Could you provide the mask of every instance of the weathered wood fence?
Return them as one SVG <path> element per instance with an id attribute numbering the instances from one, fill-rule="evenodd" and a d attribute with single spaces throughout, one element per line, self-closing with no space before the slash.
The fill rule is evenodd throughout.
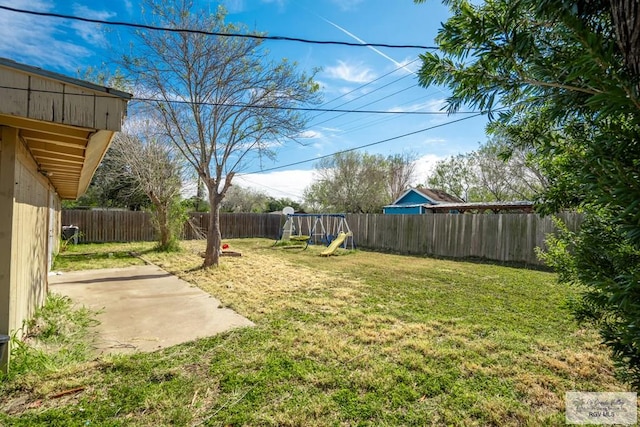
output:
<path id="1" fill-rule="evenodd" d="M 413 215 L 347 214 L 347 220 L 357 247 L 401 253 L 458 258 L 478 257 L 496 261 L 517 262 L 540 265 L 535 252 L 536 247 L 543 247 L 546 235 L 555 232 L 555 227 L 551 217 L 541 217 L 536 214 L 435 214 Z M 105 242 L 150 241 L 154 239 L 154 232 L 149 214 L 142 212 L 65 210 L 62 214 L 62 224 L 79 226 L 81 234 L 79 242 Z M 222 238 L 266 237 L 275 239 L 279 235 L 283 220 L 280 215 L 251 213 L 229 214 L 225 213 L 220 216 Z M 208 213 L 193 213 L 185 225 L 183 236 L 187 240 L 198 238 L 199 232 L 207 233 Z M 580 226 L 582 218 L 579 214 L 568 213 L 560 216 L 573 231 Z M 302 226 L 302 234 L 308 233 L 306 226 Z M 330 224 L 326 224 L 327 232 L 331 233 Z"/>
<path id="2" fill-rule="evenodd" d="M 79 242 L 86 243 L 143 241 L 151 241 L 155 239 L 155 233 L 150 214 L 146 212 L 136 211 L 88 210 L 62 210 L 62 224 L 78 226 L 80 233 Z M 220 218 L 222 238 L 237 238 L 256 237 L 277 238 L 281 226 L 280 215 L 241 213 L 235 214 L 221 213 Z M 209 213 L 191 213 L 183 231 L 183 238 L 189 240 L 198 238 L 200 233 L 207 233 Z"/>
<path id="3" fill-rule="evenodd" d="M 556 228 L 551 217 L 542 217 L 536 214 L 427 214 L 423 215 L 346 215 L 358 247 L 409 254 L 429 255 L 441 257 L 464 258 L 475 257 L 498 261 L 513 262 L 541 265 L 536 255 L 535 247 L 545 248 L 545 239 L 548 234 L 556 232 Z M 560 215 L 570 230 L 577 230 L 582 220 L 582 215 L 569 213 Z"/>

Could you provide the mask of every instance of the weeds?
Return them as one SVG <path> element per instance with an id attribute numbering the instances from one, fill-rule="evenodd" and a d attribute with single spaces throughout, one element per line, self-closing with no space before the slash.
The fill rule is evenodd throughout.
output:
<path id="1" fill-rule="evenodd" d="M 626 388 L 613 377 L 613 365 L 594 331 L 577 327 L 564 303 L 575 291 L 556 282 L 554 274 L 502 266 L 354 251 L 345 256 L 326 258 L 318 256 L 321 249 L 311 246 L 305 251 L 289 251 L 272 247 L 273 242 L 259 239 L 232 240 L 232 247 L 244 256 L 224 259 L 219 269 L 199 269 L 204 242 L 183 242 L 183 250 L 176 253 L 149 252 L 152 243 L 137 246 L 146 258 L 203 289 L 255 322 L 256 326 L 190 342 L 153 353 L 108 357 L 92 364 L 73 366 L 59 374 L 45 374 L 36 381 L 38 390 L 84 387 L 83 391 L 67 400 L 46 400 L 37 408 L 32 406 L 43 394 L 8 385 L 0 396 L 0 424 L 31 425 L 317 425 L 564 425 L 564 392 L 569 391 L 620 391 Z M 129 246 L 92 247 L 92 252 L 134 250 Z"/>
<path id="2" fill-rule="evenodd" d="M 11 368 L 8 375 L 8 379 L 15 379 L 27 374 L 31 376 L 38 376 L 57 371 L 76 364 L 83 363 L 91 359 L 93 355 L 92 341 L 93 337 L 92 327 L 97 325 L 96 313 L 86 308 L 74 308 L 72 302 L 69 298 L 55 294 L 49 294 L 44 306 L 36 311 L 34 318 L 25 324 L 22 339 L 18 339 L 15 333 L 11 341 Z"/>

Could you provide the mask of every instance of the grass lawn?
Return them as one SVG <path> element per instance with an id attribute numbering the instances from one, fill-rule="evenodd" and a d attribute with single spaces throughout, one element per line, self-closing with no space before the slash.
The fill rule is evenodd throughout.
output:
<path id="1" fill-rule="evenodd" d="M 264 239 L 230 240 L 230 250 L 243 252 L 241 258 L 223 258 L 219 269 L 204 271 L 199 269 L 204 242 L 185 242 L 181 253 L 155 253 L 149 244 L 109 245 L 81 245 L 71 248 L 57 260 L 57 269 L 91 268 L 138 261 L 132 258 L 100 255 L 139 251 L 148 259 L 219 298 L 223 304 L 254 321 L 257 325 L 148 354 L 109 356 L 37 375 L 23 375 L 0 382 L 0 425 L 282 425 L 286 426 L 367 425 L 564 425 L 564 392 L 569 391 L 622 391 L 628 389 L 613 378 L 613 366 L 594 332 L 577 327 L 564 305 L 573 290 L 557 283 L 552 273 L 502 266 L 355 251 L 328 258 L 318 257 L 319 247 L 304 251 L 271 247 L 272 242 Z M 75 388 L 82 391 L 55 398 L 57 392 Z"/>

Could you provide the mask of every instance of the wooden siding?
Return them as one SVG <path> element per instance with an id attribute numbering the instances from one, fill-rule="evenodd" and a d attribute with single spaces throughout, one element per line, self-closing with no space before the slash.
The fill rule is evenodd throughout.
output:
<path id="1" fill-rule="evenodd" d="M 14 213 L 13 219 L 12 270 L 12 290 L 14 303 L 11 308 L 12 314 L 10 330 L 19 329 L 24 321 L 32 317 L 36 309 L 43 305 L 47 294 L 48 259 L 48 248 L 49 240 L 48 235 L 49 207 L 49 183 L 42 175 L 37 172 L 37 166 L 23 145 L 19 143 L 18 150 L 18 159 L 15 175 L 16 180 Z"/>
<path id="2" fill-rule="evenodd" d="M 1 130 L 0 171 L 0 215 L 3 219 L 0 229 L 0 333 L 21 336 L 24 332 L 23 325 L 45 301 L 47 290 L 49 232 L 50 210 L 50 184 L 38 171 L 37 166 L 27 150 L 19 140 L 17 130 L 5 126 Z M 9 357 L 3 357 L 5 363 Z"/>
<path id="3" fill-rule="evenodd" d="M 0 105 L 0 114 L 4 114 L 48 122 L 77 126 L 85 128 L 119 131 L 126 112 L 126 101 L 120 97 L 102 91 L 94 90 L 56 79 L 24 70 L 2 66 L 0 70 L 0 97 L 3 101 Z"/>

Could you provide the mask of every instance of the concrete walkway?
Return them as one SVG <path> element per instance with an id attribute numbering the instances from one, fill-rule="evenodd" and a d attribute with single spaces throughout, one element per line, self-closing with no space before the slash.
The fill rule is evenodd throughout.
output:
<path id="1" fill-rule="evenodd" d="M 70 297 L 74 303 L 85 306 L 93 310 L 101 310 L 97 317 L 101 323 L 97 328 L 98 335 L 97 350 L 101 353 L 128 353 L 138 351 L 148 352 L 220 333 L 234 328 L 252 326 L 252 322 L 229 309 L 220 308 L 220 302 L 209 294 L 153 265 L 123 268 L 70 272 L 49 276 L 50 291 Z"/>

